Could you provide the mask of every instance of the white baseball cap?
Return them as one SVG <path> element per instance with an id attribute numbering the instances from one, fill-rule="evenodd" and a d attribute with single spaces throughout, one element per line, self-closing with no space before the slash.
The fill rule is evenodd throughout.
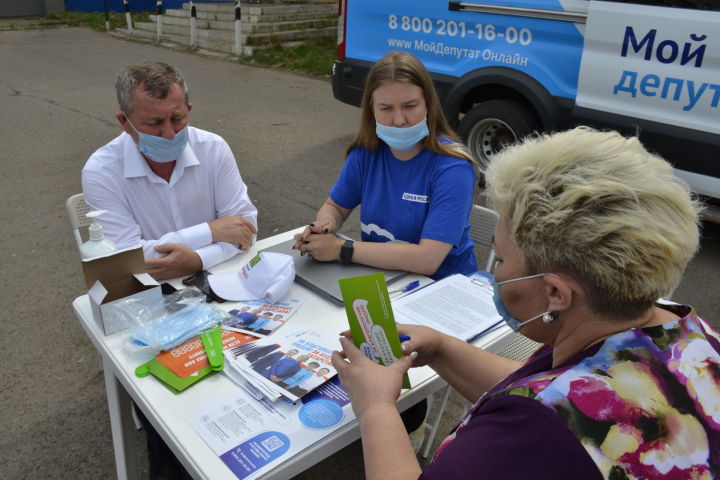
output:
<path id="1" fill-rule="evenodd" d="M 208 275 L 208 279 L 210 286 L 215 294 L 224 299 L 232 301 L 253 300 L 265 300 L 271 303 L 275 303 L 283 298 L 287 293 L 295 277 L 294 261 L 291 255 L 271 252 L 261 252 L 253 258 L 239 271 Z"/>

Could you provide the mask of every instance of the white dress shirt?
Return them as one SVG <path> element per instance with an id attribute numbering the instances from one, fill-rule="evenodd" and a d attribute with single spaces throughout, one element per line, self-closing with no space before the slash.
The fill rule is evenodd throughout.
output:
<path id="1" fill-rule="evenodd" d="M 189 141 L 181 157 L 177 160 L 169 183 L 153 173 L 131 136 L 125 132 L 92 154 L 82 171 L 82 185 L 85 201 L 92 210 L 108 210 L 107 214 L 100 216 L 97 221 L 103 226 L 105 236 L 120 248 L 143 244 L 145 259 L 158 258 L 165 255 L 154 251 L 155 246 L 170 243 L 182 244 L 194 250 L 200 257 L 204 268 L 209 268 L 239 253 L 238 245 L 223 242 L 213 243 L 211 231 L 207 222 L 226 216 L 239 215 L 249 220 L 257 227 L 257 210 L 249 198 L 230 147 L 220 136 L 189 126 Z"/>

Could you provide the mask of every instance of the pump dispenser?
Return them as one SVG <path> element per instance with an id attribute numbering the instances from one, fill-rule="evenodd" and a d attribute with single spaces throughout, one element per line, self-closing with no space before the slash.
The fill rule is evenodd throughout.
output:
<path id="1" fill-rule="evenodd" d="M 107 213 L 107 210 L 98 210 L 94 211 L 90 211 L 85 215 L 92 220 L 92 223 L 88 226 L 89 236 L 89 241 L 83 243 L 80 249 L 81 257 L 84 259 L 105 255 L 117 250 L 116 245 L 112 242 L 105 239 L 102 226 L 96 222 L 96 218 L 101 215 Z"/>

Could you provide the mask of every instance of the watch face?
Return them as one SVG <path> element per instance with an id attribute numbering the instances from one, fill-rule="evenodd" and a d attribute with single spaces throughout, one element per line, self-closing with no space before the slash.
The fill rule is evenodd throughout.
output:
<path id="1" fill-rule="evenodd" d="M 347 239 L 341 248 L 340 255 L 340 259 L 342 263 L 347 264 L 351 263 L 354 249 L 353 245 L 353 241 Z"/>

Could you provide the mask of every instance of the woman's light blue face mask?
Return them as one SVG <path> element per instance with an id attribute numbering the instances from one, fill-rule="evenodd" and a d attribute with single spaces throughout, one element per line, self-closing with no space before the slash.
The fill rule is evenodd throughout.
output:
<path id="1" fill-rule="evenodd" d="M 525 321 L 520 321 L 509 314 L 502 298 L 499 287 L 500 285 L 513 282 L 529 279 L 541 277 L 549 273 L 544 273 L 521 277 L 500 282 L 497 282 L 493 274 L 487 273 L 490 277 L 493 290 L 493 301 L 498 312 L 507 325 L 515 332 L 519 331 L 522 327 L 539 318 L 544 317 L 545 324 L 551 322 L 545 319 L 549 318 L 552 319 L 552 316 L 546 317 L 550 312 L 544 312 Z M 555 275 L 550 273 L 549 275 Z"/>
<path id="2" fill-rule="evenodd" d="M 174 138 L 168 139 L 162 137 L 146 134 L 138 131 L 130 121 L 127 115 L 125 115 L 128 122 L 138 136 L 138 149 L 146 156 L 155 162 L 166 163 L 176 160 L 181 156 L 188 142 L 188 124 L 180 131 L 175 134 Z"/>
<path id="3" fill-rule="evenodd" d="M 429 135 L 429 131 L 427 125 L 427 118 L 425 118 L 413 126 L 402 128 L 383 125 L 376 121 L 376 135 L 392 148 L 399 151 L 410 151 L 416 144 Z"/>

